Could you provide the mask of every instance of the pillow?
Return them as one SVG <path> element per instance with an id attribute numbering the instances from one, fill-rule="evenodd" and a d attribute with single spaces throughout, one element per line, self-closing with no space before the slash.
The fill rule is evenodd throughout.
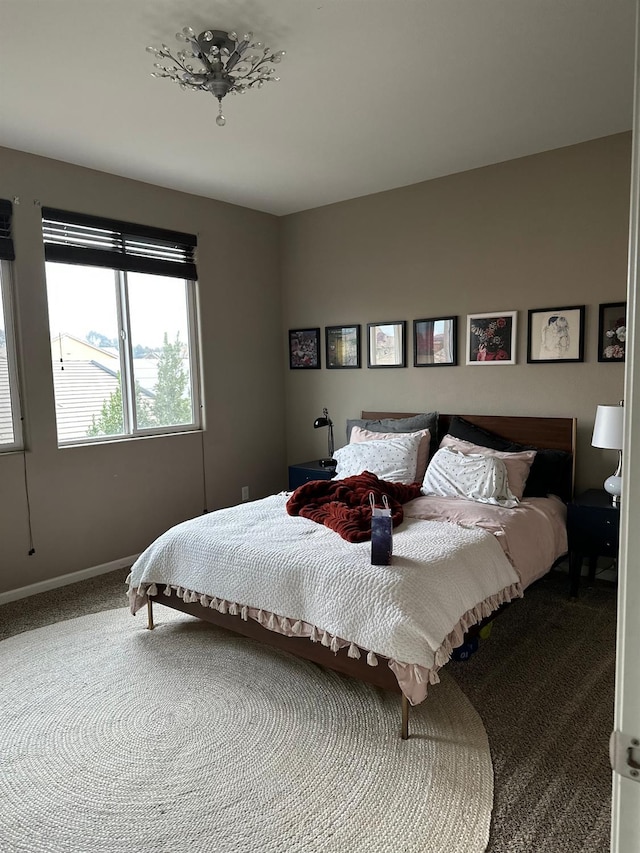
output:
<path id="1" fill-rule="evenodd" d="M 355 426 L 375 432 L 390 433 L 408 433 L 428 429 L 433 440 L 432 445 L 432 452 L 437 449 L 438 412 L 423 413 L 407 418 L 389 418 L 373 420 L 361 419 L 347 419 L 347 442 L 350 442 L 351 429 Z"/>
<path id="2" fill-rule="evenodd" d="M 556 495 L 566 501 L 571 499 L 570 488 L 572 473 L 573 459 L 572 454 L 564 451 L 551 449 L 538 449 L 525 488 L 524 497 L 545 497 L 550 494 Z M 513 448 L 520 447 L 528 450 L 530 446 L 513 444 Z"/>
<path id="3" fill-rule="evenodd" d="M 514 508 L 520 502 L 510 490 L 506 463 L 496 455 L 463 453 L 453 447 L 441 447 L 434 455 L 425 475 L 421 490 L 423 494 L 450 497 L 459 497 L 484 503 L 489 503 Z"/>
<path id="4" fill-rule="evenodd" d="M 350 444 L 335 451 L 334 456 L 337 462 L 335 479 L 342 479 L 368 471 L 387 481 L 409 484 L 414 482 L 419 444 L 421 440 L 420 435 L 399 435 L 389 440 L 376 440 Z"/>
<path id="5" fill-rule="evenodd" d="M 422 482 L 428 462 L 430 442 L 430 433 L 428 429 L 421 430 L 414 433 L 383 433 L 371 431 L 355 425 L 351 428 L 350 443 L 356 443 L 374 440 L 388 440 L 401 435 L 419 435 L 421 438 L 418 448 L 416 471 L 414 479 L 417 482 Z"/>
<path id="6" fill-rule="evenodd" d="M 458 416 L 452 416 L 448 433 L 458 438 L 499 451 L 514 452 L 537 450 L 523 494 L 524 497 L 545 497 L 549 494 L 555 494 L 566 500 L 570 499 L 569 489 L 571 480 L 572 462 L 572 454 L 565 451 L 539 448 L 510 441 L 492 432 L 477 426 Z"/>
<path id="7" fill-rule="evenodd" d="M 448 497 L 459 497 L 479 502 L 509 507 L 518 506 L 518 500 L 509 488 L 509 483 L 506 464 L 500 457 L 483 454 L 464 454 L 452 448 L 445 447 L 436 451 L 426 472 L 421 491 L 425 495 L 434 495 Z"/>
<path id="8" fill-rule="evenodd" d="M 452 436 L 486 448 L 506 452 L 513 452 L 512 442 L 502 437 L 495 433 L 475 425 L 461 417 L 455 415 L 451 417 L 448 434 Z"/>
<path id="9" fill-rule="evenodd" d="M 511 492 L 520 500 L 523 496 L 525 484 L 537 451 L 509 452 L 504 452 L 473 444 L 447 434 L 443 438 L 440 444 L 440 448 L 447 447 L 453 448 L 464 454 L 479 454 L 499 458 L 503 460 L 506 466 Z"/>

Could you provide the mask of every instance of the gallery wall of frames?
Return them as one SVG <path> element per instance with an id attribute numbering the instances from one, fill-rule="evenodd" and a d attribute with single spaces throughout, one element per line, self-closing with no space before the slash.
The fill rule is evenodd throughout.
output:
<path id="1" fill-rule="evenodd" d="M 408 334 L 412 332 L 412 362 L 414 367 L 439 367 L 456 366 L 460 363 L 480 366 L 517 364 L 518 311 L 467 314 L 463 338 L 464 346 L 462 357 L 459 362 L 459 316 L 434 317 L 414 320 L 392 320 L 374 323 L 325 326 L 323 335 L 321 327 L 289 329 L 289 367 L 294 369 L 359 369 L 365 364 L 370 369 L 401 368 L 408 366 Z M 526 320 L 527 364 L 584 362 L 586 305 L 528 309 Z M 626 302 L 602 303 L 598 307 L 598 330 L 597 357 L 599 362 L 624 362 L 626 343 Z"/>

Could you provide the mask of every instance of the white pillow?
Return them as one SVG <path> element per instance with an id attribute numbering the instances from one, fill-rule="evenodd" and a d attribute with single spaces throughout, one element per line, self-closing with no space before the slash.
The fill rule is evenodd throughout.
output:
<path id="1" fill-rule="evenodd" d="M 348 443 L 357 443 L 367 441 L 392 439 L 398 436 L 413 435 L 419 435 L 421 438 L 418 449 L 418 453 L 416 469 L 414 481 L 419 483 L 423 480 L 428 462 L 429 449 L 430 443 L 430 433 L 429 429 L 407 432 L 385 433 L 373 431 L 353 425 Z"/>
<path id="2" fill-rule="evenodd" d="M 509 452 L 493 450 L 446 434 L 440 442 L 440 448 L 447 447 L 465 454 L 479 454 L 500 459 L 505 462 L 509 481 L 509 487 L 517 499 L 521 499 L 529 473 L 537 451 L 527 451 Z"/>
<path id="3" fill-rule="evenodd" d="M 505 507 L 515 507 L 520 503 L 510 489 L 505 462 L 497 457 L 480 454 L 465 454 L 451 448 L 441 448 L 434 455 L 427 469 L 421 490 L 424 495 L 433 495 L 449 497 L 459 497 L 483 503 L 493 504 Z"/>
<path id="4" fill-rule="evenodd" d="M 421 439 L 420 434 L 398 434 L 392 438 L 349 444 L 335 451 L 334 456 L 337 462 L 336 475 L 334 479 L 342 479 L 368 471 L 387 481 L 409 484 L 415 482 L 418 449 Z"/>

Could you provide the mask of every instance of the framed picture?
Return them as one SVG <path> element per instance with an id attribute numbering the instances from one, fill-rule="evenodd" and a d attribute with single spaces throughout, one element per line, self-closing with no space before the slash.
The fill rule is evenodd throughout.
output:
<path id="1" fill-rule="evenodd" d="M 414 320 L 414 366 L 419 367 L 444 366 L 453 366 L 457 364 L 457 317 L 445 317 Z"/>
<path id="2" fill-rule="evenodd" d="M 368 350 L 368 368 L 393 367 L 406 367 L 406 321 L 367 324 Z"/>
<path id="3" fill-rule="evenodd" d="M 582 362 L 584 358 L 585 305 L 559 308 L 528 310 L 528 340 L 527 363 L 555 363 Z"/>
<path id="4" fill-rule="evenodd" d="M 289 330 L 289 357 L 291 369 L 318 369 L 321 367 L 320 348 L 320 328 L 312 328 L 310 329 L 303 329 Z"/>
<path id="5" fill-rule="evenodd" d="M 325 326 L 326 350 L 326 367 L 330 369 L 361 368 L 360 346 L 361 326 L 358 324 L 346 326 Z"/>
<path id="6" fill-rule="evenodd" d="M 600 304 L 599 311 L 598 356 L 598 362 L 624 362 L 626 347 L 626 302 Z"/>
<path id="7" fill-rule="evenodd" d="M 467 334 L 466 365 L 500 364 L 511 365 L 516 364 L 516 345 L 517 311 L 475 314 L 467 315 Z"/>

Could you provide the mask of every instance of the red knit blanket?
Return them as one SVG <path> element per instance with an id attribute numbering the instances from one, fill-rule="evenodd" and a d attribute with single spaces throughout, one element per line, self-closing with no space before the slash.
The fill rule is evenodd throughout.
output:
<path id="1" fill-rule="evenodd" d="M 366 541 L 371 538 L 371 518 L 372 514 L 369 498 L 370 491 L 374 493 L 376 506 L 382 505 L 382 495 L 386 495 L 389 501 L 393 526 L 400 524 L 403 519 L 402 505 L 420 495 L 420 486 L 417 482 L 408 485 L 381 480 L 373 473 L 366 471 L 361 474 L 339 480 L 315 480 L 304 484 L 295 490 L 286 504 L 288 514 L 294 516 L 298 515 L 329 527 L 346 540 L 353 543 Z"/>

